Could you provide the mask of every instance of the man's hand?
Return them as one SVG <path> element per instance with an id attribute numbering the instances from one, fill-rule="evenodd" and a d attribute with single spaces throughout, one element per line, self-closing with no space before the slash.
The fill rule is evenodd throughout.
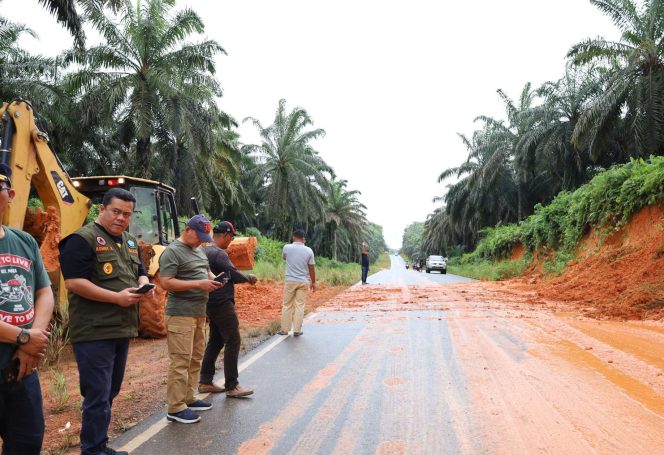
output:
<path id="1" fill-rule="evenodd" d="M 313 282 L 310 284 L 310 288 L 312 292 L 315 292 L 316 290 L 316 284 L 317 283 Z"/>
<path id="2" fill-rule="evenodd" d="M 199 280 L 199 289 L 209 293 L 214 291 L 222 287 L 226 284 L 218 281 L 212 280 Z"/>
<path id="3" fill-rule="evenodd" d="M 20 350 L 29 355 L 35 357 L 43 357 L 46 351 L 48 344 L 49 337 L 50 333 L 48 331 L 39 329 L 31 329 L 27 330 L 30 334 L 30 340 L 28 343 L 19 346 L 19 350 Z"/>
<path id="4" fill-rule="evenodd" d="M 19 370 L 17 378 L 17 381 L 20 381 L 27 376 L 37 369 L 40 357 L 33 356 L 29 354 L 22 349 L 19 348 L 14 357 L 19 359 Z"/>
<path id="5" fill-rule="evenodd" d="M 250 285 L 251 284 L 254 285 L 257 283 L 258 279 L 256 275 L 250 274 L 248 276 Z"/>
<path id="6" fill-rule="evenodd" d="M 133 287 L 131 288 L 127 288 L 123 290 L 116 293 L 116 299 L 115 303 L 120 306 L 125 308 L 137 304 L 140 299 L 143 295 L 134 293 L 132 292 L 135 291 L 139 288 Z"/>

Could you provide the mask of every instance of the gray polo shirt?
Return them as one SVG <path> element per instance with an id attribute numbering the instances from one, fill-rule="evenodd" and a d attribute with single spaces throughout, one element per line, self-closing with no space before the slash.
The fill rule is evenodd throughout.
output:
<path id="1" fill-rule="evenodd" d="M 309 282 L 309 272 L 308 265 L 314 265 L 315 263 L 313 250 L 302 243 L 298 242 L 292 242 L 294 243 L 285 245 L 283 249 L 283 256 L 286 261 L 285 277 L 285 281 L 298 282 Z"/>

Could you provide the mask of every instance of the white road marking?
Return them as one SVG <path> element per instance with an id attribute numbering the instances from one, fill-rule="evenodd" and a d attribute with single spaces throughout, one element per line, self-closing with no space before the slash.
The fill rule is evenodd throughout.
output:
<path id="1" fill-rule="evenodd" d="M 169 422 L 164 417 L 136 436 L 122 447 L 115 450 L 122 451 L 126 451 L 131 453 L 148 440 L 153 437 L 167 426 Z M 262 349 L 241 363 L 238 367 L 238 372 L 241 373 L 250 366 L 283 341 L 288 338 L 288 335 L 284 335 L 277 338 Z M 211 394 L 198 394 L 195 398 L 200 399 Z M 310 313 L 305 319 L 312 319 L 317 313 Z"/>

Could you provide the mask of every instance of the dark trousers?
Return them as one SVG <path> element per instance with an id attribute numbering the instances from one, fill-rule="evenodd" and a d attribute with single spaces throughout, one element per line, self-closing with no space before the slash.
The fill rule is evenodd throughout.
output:
<path id="1" fill-rule="evenodd" d="M 215 373 L 215 363 L 222 348 L 224 348 L 224 363 L 225 389 L 232 389 L 238 385 L 238 360 L 241 341 L 238 318 L 233 303 L 223 303 L 215 305 L 208 305 L 207 310 L 210 326 L 209 338 L 201 366 L 200 382 L 204 384 L 211 384 Z"/>
<path id="2" fill-rule="evenodd" d="M 22 381 L 0 384 L 0 437 L 3 443 L 1 455 L 39 455 L 41 448 L 45 430 L 40 383 L 36 372 L 25 377 Z"/>
<path id="3" fill-rule="evenodd" d="M 82 455 L 96 455 L 103 452 L 108 440 L 108 429 L 111 418 L 111 409 L 113 400 L 119 393 L 123 379 L 128 354 L 129 338 L 92 341 L 74 343 L 73 348 L 79 370 L 81 395 L 84 397 L 82 409 L 82 426 L 80 435 Z"/>
<path id="4" fill-rule="evenodd" d="M 368 266 L 363 266 L 361 267 L 362 275 L 362 283 L 366 283 L 367 281 L 367 279 L 369 268 Z"/>

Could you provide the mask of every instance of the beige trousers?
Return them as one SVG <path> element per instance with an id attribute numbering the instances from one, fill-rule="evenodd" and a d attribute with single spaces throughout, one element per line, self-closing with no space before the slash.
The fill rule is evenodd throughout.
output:
<path id="1" fill-rule="evenodd" d="M 308 292 L 309 284 L 304 282 L 300 282 L 286 281 L 284 285 L 284 298 L 282 308 L 281 331 L 288 332 L 291 328 L 291 323 L 295 332 L 301 332 L 306 301 Z"/>
<path id="2" fill-rule="evenodd" d="M 205 338 L 204 334 L 206 317 L 172 316 L 166 315 L 168 354 L 170 359 L 167 381 L 167 391 L 168 413 L 176 413 L 186 409 L 187 405 L 195 401 L 196 388 L 198 384 L 202 358 L 205 347 Z"/>

